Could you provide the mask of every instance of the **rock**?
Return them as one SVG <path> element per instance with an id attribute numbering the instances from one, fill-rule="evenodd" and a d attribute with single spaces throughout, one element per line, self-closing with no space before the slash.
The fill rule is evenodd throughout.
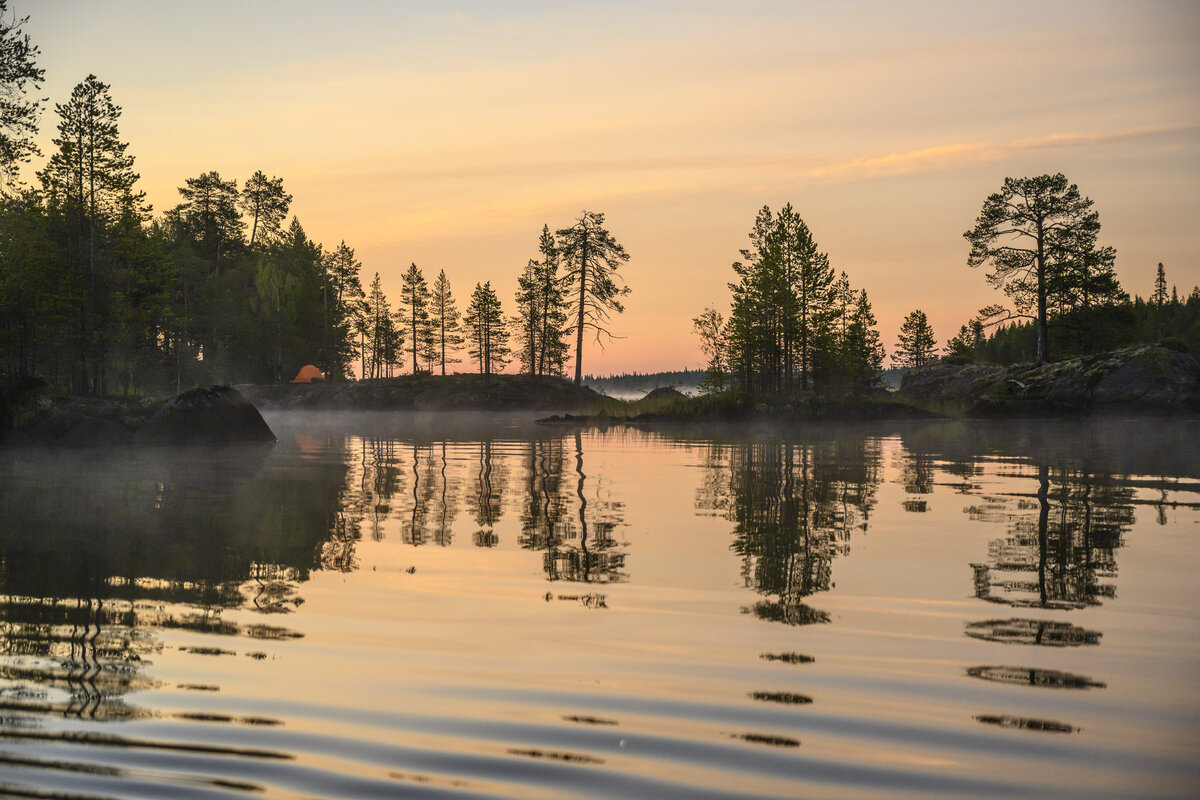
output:
<path id="1" fill-rule="evenodd" d="M 685 398 L 687 396 L 670 386 L 664 386 L 655 388 L 646 394 L 642 399 L 645 400 L 673 400 Z"/>
<path id="2" fill-rule="evenodd" d="M 1102 354 L 1081 357 L 1039 366 L 1021 365 L 1009 367 L 936 363 L 909 371 L 896 395 L 901 400 L 959 409 L 968 417 L 1058 416 L 1125 413 L 1182 414 L 1200 412 L 1200 361 L 1194 356 L 1156 344 Z"/>
<path id="3" fill-rule="evenodd" d="M 162 406 L 133 436 L 134 444 L 173 445 L 256 443 L 275 442 L 276 438 L 256 408 L 236 390 L 226 385 L 194 389 L 179 395 Z"/>

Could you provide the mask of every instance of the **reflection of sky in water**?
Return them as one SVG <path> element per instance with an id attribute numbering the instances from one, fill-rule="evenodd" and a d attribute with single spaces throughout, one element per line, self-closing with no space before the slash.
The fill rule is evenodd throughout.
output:
<path id="1" fill-rule="evenodd" d="M 1200 471 L 1190 450 L 1195 423 L 920 425 L 886 433 L 844 427 L 783 435 L 720 431 L 685 435 L 549 429 L 520 418 L 278 417 L 276 447 L 221 453 L 3 454 L 0 467 L 0 786 L 113 795 L 181 790 L 345 796 L 398 791 L 472 791 L 503 795 L 700 796 L 714 794 L 894 796 L 1145 792 L 1187 797 L 1198 784 L 1194 760 L 1200 655 L 1194 530 L 1200 522 Z"/>

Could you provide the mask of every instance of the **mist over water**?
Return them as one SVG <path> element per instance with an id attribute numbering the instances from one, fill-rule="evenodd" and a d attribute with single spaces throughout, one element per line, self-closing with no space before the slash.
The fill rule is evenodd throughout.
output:
<path id="1" fill-rule="evenodd" d="M 1200 589 L 1195 580 L 1200 561 L 1200 422 L 1177 421 L 829 426 L 808 429 L 562 430 L 521 415 L 280 415 L 269 416 L 278 445 L 224 450 L 90 452 L 0 451 L 0 792 L 30 796 L 607 797 L 1192 797 L 1200 790 Z"/>

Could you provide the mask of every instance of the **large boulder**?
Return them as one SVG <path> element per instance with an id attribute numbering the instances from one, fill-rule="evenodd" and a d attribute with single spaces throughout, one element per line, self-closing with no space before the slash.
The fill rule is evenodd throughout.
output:
<path id="1" fill-rule="evenodd" d="M 226 385 L 193 389 L 177 396 L 163 405 L 134 435 L 134 444 L 173 445 L 225 444 L 242 443 L 267 443 L 277 441 L 275 436 L 256 408 L 236 390 Z"/>

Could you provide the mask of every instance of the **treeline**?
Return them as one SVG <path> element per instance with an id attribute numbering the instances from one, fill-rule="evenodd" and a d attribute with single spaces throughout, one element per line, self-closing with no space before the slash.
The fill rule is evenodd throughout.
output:
<path id="1" fill-rule="evenodd" d="M 583 384 L 607 393 L 622 393 L 645 392 L 661 387 L 670 386 L 678 388 L 699 386 L 705 378 L 705 370 L 689 370 L 685 370 L 644 373 L 633 372 L 606 376 L 586 376 Z"/>
<path id="2" fill-rule="evenodd" d="M 777 213 L 763 206 L 749 235 L 750 244 L 732 266 L 736 281 L 729 284 L 733 295 L 728 319 L 712 306 L 692 321 L 708 364 L 704 387 L 714 391 L 731 390 L 753 396 L 782 395 L 836 395 L 868 392 L 877 388 L 884 352 L 866 289 L 853 289 L 846 272 L 836 273 L 826 253 L 821 252 L 808 227 L 789 203 Z"/>
<path id="3" fill-rule="evenodd" d="M 517 283 L 514 314 L 508 316 L 491 281 L 478 283 L 460 312 L 444 270 L 430 284 L 415 263 L 403 275 L 399 297 L 388 300 L 378 272 L 364 290 L 361 263 L 345 240 L 330 250 L 310 238 L 297 218 L 288 219 L 292 198 L 280 178 L 258 171 L 241 183 L 212 171 L 184 180 L 178 204 L 154 218 L 118 126 L 122 114 L 107 85 L 90 74 L 55 111 L 58 119 L 53 149 L 31 187 L 19 182 L 19 166 L 40 154 L 34 142 L 41 108 L 36 96 L 45 72 L 36 66 L 37 48 L 21 30 L 27 19 L 5 18 L 6 0 L 0 2 L 0 174 L 5 181 L 0 202 L 0 376 L 39 376 L 79 393 L 156 392 L 204 383 L 266 382 L 290 379 L 305 364 L 314 364 L 331 380 L 353 379 L 390 377 L 404 370 L 446 373 L 465 353 L 483 375 L 503 371 L 514 359 L 530 375 L 564 375 L 572 343 L 576 383 L 581 382 L 584 335 L 606 338 L 611 314 L 623 312 L 624 286 L 618 269 L 630 257 L 605 228 L 604 214 L 584 211 L 574 223 L 553 233 L 544 225 L 536 259 L 529 260 Z"/>
<path id="4" fill-rule="evenodd" d="M 1142 344 L 1159 343 L 1200 354 L 1200 288 L 1196 288 L 1185 300 L 1175 296 L 1161 304 L 1137 296 L 1130 302 L 1087 313 L 1074 312 L 1053 317 L 1049 323 L 1050 338 L 1057 343 L 1056 354 L 1065 358 Z M 976 361 L 1006 365 L 1031 361 L 1035 357 L 1037 344 L 1036 321 L 1025 321 L 1005 325 L 988 333 L 950 341 L 945 351 L 945 358 L 960 361 Z"/>
<path id="5" fill-rule="evenodd" d="M 54 150 L 36 176 L 36 187 L 12 187 L 0 203 L 0 361 L 8 374 L 40 376 L 80 393 L 155 391 L 198 383 L 280 380 L 308 362 L 320 363 L 333 379 L 348 377 L 363 309 L 358 260 L 345 241 L 330 252 L 311 240 L 296 217 L 286 223 L 292 198 L 279 179 L 258 171 L 241 183 L 211 171 L 187 179 L 179 189 L 180 202 L 160 217 L 152 217 L 119 126 L 121 112 L 107 85 L 90 75 L 55 109 L 58 119 Z"/>

